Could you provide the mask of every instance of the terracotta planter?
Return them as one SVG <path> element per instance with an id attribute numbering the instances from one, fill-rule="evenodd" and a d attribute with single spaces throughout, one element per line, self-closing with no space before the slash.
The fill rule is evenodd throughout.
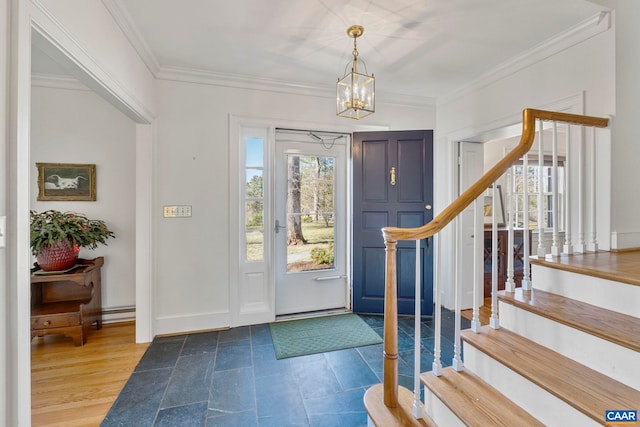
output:
<path id="1" fill-rule="evenodd" d="M 57 271 L 69 269 L 74 266 L 78 258 L 79 253 L 79 249 L 78 245 L 69 245 L 65 242 L 57 242 L 50 245 L 46 245 L 43 251 L 37 257 L 37 263 L 42 270 L 49 271 Z"/>

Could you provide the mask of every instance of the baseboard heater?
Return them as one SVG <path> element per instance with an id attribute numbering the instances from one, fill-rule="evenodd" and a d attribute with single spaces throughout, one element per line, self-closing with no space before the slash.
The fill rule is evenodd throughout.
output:
<path id="1" fill-rule="evenodd" d="M 127 307 L 123 307 L 103 308 L 102 312 L 103 322 L 104 324 L 131 321 L 135 321 L 135 314 L 136 310 L 135 306 L 129 306 Z"/>

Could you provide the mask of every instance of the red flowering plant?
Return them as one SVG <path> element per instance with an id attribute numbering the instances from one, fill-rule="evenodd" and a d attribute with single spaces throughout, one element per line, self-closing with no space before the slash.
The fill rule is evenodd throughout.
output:
<path id="1" fill-rule="evenodd" d="M 93 250 L 100 244 L 106 245 L 106 239 L 116 236 L 102 220 L 91 220 L 82 214 L 71 212 L 62 212 L 55 210 L 49 210 L 39 213 L 32 210 L 30 214 L 30 243 L 32 252 L 34 256 L 40 255 L 46 246 L 65 244 L 71 248 L 80 247 L 86 247 Z"/>

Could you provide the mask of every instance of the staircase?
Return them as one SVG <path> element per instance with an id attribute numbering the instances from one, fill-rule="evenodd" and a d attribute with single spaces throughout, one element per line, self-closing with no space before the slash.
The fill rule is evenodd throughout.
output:
<path id="1" fill-rule="evenodd" d="M 509 265 L 506 291 L 498 291 L 493 271 L 492 298 L 493 312 L 488 325 L 481 326 L 476 308 L 471 329 L 461 332 L 456 324 L 456 347 L 452 367 L 444 368 L 440 362 L 438 311 L 435 319 L 436 331 L 433 370 L 419 374 L 413 392 L 398 386 L 397 377 L 396 245 L 399 240 L 418 240 L 435 236 L 516 162 L 515 157 L 524 155 L 531 147 L 533 123 L 539 121 L 540 149 L 538 158 L 542 159 L 543 120 L 553 121 L 555 151 L 555 122 L 575 123 L 582 126 L 605 127 L 607 122 L 598 118 L 525 109 L 521 143 L 427 225 L 412 229 L 388 227 L 382 230 L 387 250 L 386 267 L 384 351 L 384 382 L 367 390 L 364 401 L 369 417 L 369 426 L 387 427 L 398 426 L 506 426 L 548 426 L 575 427 L 622 424 L 610 421 L 629 421 L 625 425 L 640 425 L 636 419 L 605 419 L 609 410 L 631 410 L 636 418 L 640 405 L 640 250 L 614 253 L 598 251 L 594 213 L 588 220 L 580 213 L 577 241 L 572 243 L 568 231 L 563 248 L 559 238 L 558 215 L 553 213 L 553 247 L 550 253 L 539 252 L 536 259 L 525 252 L 523 288 L 515 288 L 512 278 L 513 266 Z M 578 212 L 594 212 L 595 198 L 593 192 L 589 209 L 579 196 Z M 434 281 L 435 305 L 439 306 L 440 284 L 437 275 Z M 597 171 L 593 167 L 588 174 L 592 183 Z M 555 184 L 553 206 L 557 205 L 557 184 Z M 419 385 L 424 386 L 424 399 L 420 399 Z M 473 288 L 478 289 L 480 281 L 475 276 Z M 456 314 L 460 312 L 459 299 L 456 295 Z M 580 178 L 578 194 L 584 192 Z M 454 294 L 461 293 L 457 282 Z M 437 238 L 434 251 L 440 250 Z M 526 191 L 524 206 L 528 206 Z"/>
<path id="2" fill-rule="evenodd" d="M 577 266 L 566 256 L 561 263 L 532 260 L 534 287 L 532 291 L 499 292 L 500 329 L 482 326 L 479 332 L 462 331 L 464 370 L 458 372 L 451 368 L 445 368 L 439 377 L 427 371 L 420 376 L 425 388 L 424 410 L 426 419 L 416 421 L 415 425 L 444 426 L 549 426 L 576 427 L 606 425 L 605 411 L 615 409 L 640 410 L 640 277 L 640 264 L 635 264 L 636 276 L 625 270 L 619 275 Z M 636 313 L 624 313 L 582 301 L 581 289 L 586 280 L 599 288 L 604 305 L 628 306 L 631 299 Z M 605 256 L 613 266 L 640 257 L 639 251 L 619 254 L 599 253 L 574 255 L 579 261 Z M 622 298 L 610 291 L 612 287 L 623 289 Z M 561 277 L 561 281 L 547 280 L 555 274 Z"/>
<path id="3" fill-rule="evenodd" d="M 519 289 L 514 293 L 500 291 L 499 296 L 500 330 L 484 326 L 478 334 L 468 330 L 462 332 L 465 371 L 459 372 L 447 367 L 443 379 L 426 372 L 421 378 L 426 387 L 425 409 L 430 418 L 439 426 L 514 426 L 518 425 L 575 426 L 605 425 L 605 411 L 613 409 L 640 409 L 640 318 L 579 301 L 582 282 L 596 278 L 600 285 L 603 299 L 609 304 L 618 298 L 606 289 L 612 285 L 626 287 L 629 293 L 635 295 L 636 316 L 640 313 L 640 285 L 623 281 L 597 278 L 598 271 L 577 268 L 568 263 L 555 265 L 549 262 L 532 260 L 534 287 L 548 273 L 545 268 L 564 271 L 563 282 L 546 282 L 544 291 L 537 287 L 530 291 Z M 555 294 L 556 283 L 566 295 Z M 584 254 L 580 258 L 598 257 L 598 254 Z M 627 305 L 627 301 L 619 301 L 621 305 Z"/>

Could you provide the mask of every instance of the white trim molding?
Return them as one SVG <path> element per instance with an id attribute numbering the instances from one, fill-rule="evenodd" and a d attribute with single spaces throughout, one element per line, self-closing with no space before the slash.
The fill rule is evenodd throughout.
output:
<path id="1" fill-rule="evenodd" d="M 335 97 L 335 86 L 327 84 L 318 84 L 299 82 L 288 82 L 256 76 L 223 73 L 205 70 L 178 67 L 162 66 L 156 75 L 157 79 L 162 80 L 193 83 L 243 89 L 256 90 L 268 92 L 290 94 L 331 99 Z M 378 104 L 424 107 L 429 106 L 433 107 L 437 104 L 435 98 L 382 92 L 376 91 L 376 100 Z"/>
<path id="2" fill-rule="evenodd" d="M 569 48 L 587 40 L 611 28 L 611 12 L 607 10 L 599 13 L 572 27 L 552 38 L 547 40 L 501 64 L 468 84 L 448 94 L 438 98 L 438 106 L 447 104 L 503 79 Z"/>
<path id="3" fill-rule="evenodd" d="M 136 294 L 136 343 L 152 342 L 154 336 L 153 307 L 153 292 L 154 266 L 153 234 L 154 228 L 153 211 L 154 189 L 153 185 L 155 169 L 154 144 L 157 133 L 155 121 L 153 124 L 136 124 L 136 217 L 135 222 L 136 244 L 135 248 L 136 270 L 135 290 Z"/>
<path id="4" fill-rule="evenodd" d="M 131 90 L 126 88 L 106 70 L 60 22 L 45 6 L 41 0 L 31 0 L 31 16 L 32 20 L 31 25 L 33 32 L 33 42 L 54 60 L 58 58 L 73 64 L 77 71 L 77 78 L 133 120 L 139 123 L 151 123 L 154 116 L 151 110 L 137 99 Z"/>
<path id="5" fill-rule="evenodd" d="M 611 249 L 621 250 L 626 249 L 631 249 L 640 248 L 640 232 L 621 232 L 613 231 L 611 234 Z"/>
<path id="6" fill-rule="evenodd" d="M 102 0 L 102 2 L 133 47 L 150 72 L 156 77 L 160 69 L 160 63 L 134 23 L 132 18 L 123 5 L 121 0 Z"/>
<path id="7" fill-rule="evenodd" d="M 184 315 L 174 316 L 158 317 L 156 321 L 156 335 L 173 335 L 182 333 L 201 332 L 209 330 L 224 329 L 228 329 L 230 323 L 229 319 L 230 315 L 228 311 L 218 312 L 199 313 Z"/>
<path id="8" fill-rule="evenodd" d="M 91 89 L 75 78 L 68 76 L 45 74 L 32 73 L 32 78 L 31 83 L 32 87 L 39 87 L 59 89 L 83 91 L 91 91 Z"/>

